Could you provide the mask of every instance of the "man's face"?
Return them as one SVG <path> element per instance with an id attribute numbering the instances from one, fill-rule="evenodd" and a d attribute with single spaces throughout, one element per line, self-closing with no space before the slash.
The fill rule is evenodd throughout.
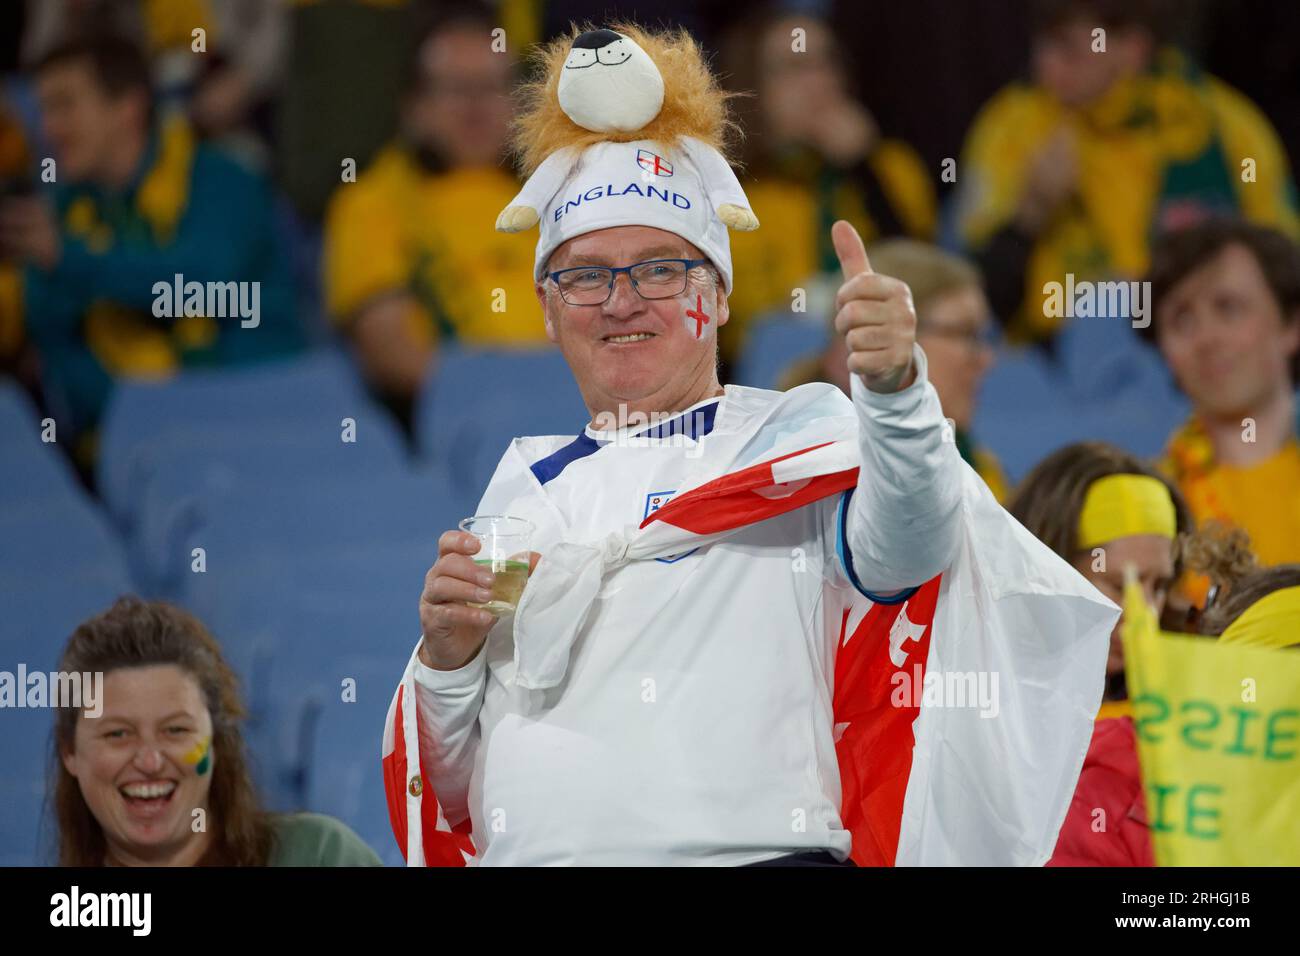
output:
<path id="1" fill-rule="evenodd" d="M 1113 29 L 1107 31 L 1105 52 L 1093 52 L 1093 31 L 1099 24 L 1076 20 L 1045 31 L 1034 38 L 1032 48 L 1032 70 L 1035 82 L 1067 107 L 1082 107 L 1098 100 L 1118 81 L 1143 69 L 1149 55 L 1150 41 L 1146 33 L 1136 29 Z"/>
<path id="2" fill-rule="evenodd" d="M 560 347 L 589 406 L 604 407 L 621 402 L 674 403 L 696 383 L 711 376 L 716 363 L 717 328 L 728 319 L 727 300 L 722 284 L 697 277 L 701 270 L 693 270 L 683 293 L 668 299 L 645 299 L 631 287 L 628 274 L 618 274 L 610 297 L 601 305 L 568 305 L 548 278 L 535 287 L 544 311 L 548 337 Z M 566 241 L 549 257 L 548 273 L 578 266 L 620 267 L 658 258 L 704 259 L 698 248 L 673 233 L 647 226 L 620 226 L 592 232 Z M 636 341 L 613 341 L 615 336 L 648 335 Z M 687 309 L 707 317 L 706 322 L 686 315 Z M 702 337 L 696 339 L 695 328 L 702 328 Z"/>
<path id="3" fill-rule="evenodd" d="M 116 142 L 125 132 L 143 124 L 147 109 L 146 95 L 141 91 L 127 92 L 115 97 L 107 94 L 97 81 L 90 65 L 84 61 L 72 60 L 53 65 L 39 73 L 36 84 L 44 133 L 54 148 L 61 175 L 72 181 L 86 181 L 95 179 Z"/>
<path id="4" fill-rule="evenodd" d="M 1094 565 L 1099 563 L 1090 551 L 1078 555 L 1072 563 L 1101 593 L 1123 607 L 1124 569 L 1126 565 L 1133 565 L 1146 600 L 1155 610 L 1157 617 L 1163 612 L 1174 571 L 1171 542 L 1168 538 L 1154 534 L 1139 534 L 1113 540 L 1102 546 L 1105 554 L 1104 571 L 1094 571 Z M 1112 630 L 1106 669 L 1107 675 L 1112 676 L 1123 671 L 1122 616 Z"/>
<path id="5" fill-rule="evenodd" d="M 1233 244 L 1178 283 L 1162 298 L 1156 317 L 1159 347 L 1179 384 L 1198 409 L 1218 417 L 1246 416 L 1280 389 L 1289 388 L 1289 365 L 1300 344 L 1300 316 L 1294 316 L 1287 323 L 1254 255 L 1244 246 Z"/>
<path id="6" fill-rule="evenodd" d="M 500 162 L 509 132 L 510 108 L 510 62 L 507 54 L 494 52 L 481 35 L 466 28 L 455 28 L 430 36 L 419 50 L 420 88 L 412 94 L 406 104 L 405 121 L 409 132 L 420 144 L 435 150 L 453 167 L 494 166 Z"/>
<path id="7" fill-rule="evenodd" d="M 180 846 L 194 837 L 193 810 L 207 807 L 215 755 L 211 755 L 202 775 L 184 759 L 212 730 L 211 718 L 196 680 L 173 664 L 118 669 L 105 674 L 102 713 L 97 719 L 81 715 L 76 726 L 73 752 L 63 755 L 64 765 L 77 781 L 84 800 L 103 830 L 109 846 L 135 860 L 145 860 L 173 855 Z"/>
<path id="8" fill-rule="evenodd" d="M 967 287 L 946 293 L 930 301 L 919 319 L 917 340 L 927 356 L 929 379 L 938 393 L 945 415 L 951 418 L 964 430 L 970 426 L 979 385 L 993 361 L 994 354 L 984 337 L 990 324 L 988 303 L 979 287 Z"/>

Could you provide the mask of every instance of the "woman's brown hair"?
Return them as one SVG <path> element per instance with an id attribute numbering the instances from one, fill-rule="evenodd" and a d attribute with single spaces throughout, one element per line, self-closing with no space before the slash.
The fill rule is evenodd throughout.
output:
<path id="1" fill-rule="evenodd" d="M 1200 633 L 1211 636 L 1219 636 L 1252 605 L 1275 591 L 1300 585 L 1300 564 L 1289 564 L 1251 570 L 1222 584 L 1226 595 L 1217 600 L 1200 619 Z"/>
<path id="2" fill-rule="evenodd" d="M 211 716 L 213 767 L 208 811 L 210 820 L 218 822 L 201 865 L 266 866 L 274 837 L 267 815 L 260 809 L 250 777 L 240 725 L 245 715 L 235 674 L 226 663 L 216 640 L 192 614 L 166 603 L 123 596 L 110 609 L 78 625 L 65 648 L 59 666 L 60 672 L 108 673 L 121 668 L 167 665 L 177 666 L 197 682 Z M 60 756 L 73 751 L 80 709 L 65 706 L 56 715 L 50 770 L 61 866 L 103 866 L 107 847 L 103 830 L 84 801 L 77 780 L 67 771 Z"/>
<path id="3" fill-rule="evenodd" d="M 1019 485 L 1009 507 L 1011 514 L 1042 542 L 1068 562 L 1079 553 L 1078 526 L 1088 488 L 1098 480 L 1112 474 L 1135 474 L 1157 478 L 1167 487 L 1175 507 L 1176 529 L 1180 541 L 1174 552 L 1174 576 L 1181 575 L 1183 559 L 1182 537 L 1192 532 L 1194 525 L 1189 509 L 1178 490 L 1165 478 L 1134 456 L 1114 446 L 1099 442 L 1082 442 L 1062 448 L 1039 463 Z"/>

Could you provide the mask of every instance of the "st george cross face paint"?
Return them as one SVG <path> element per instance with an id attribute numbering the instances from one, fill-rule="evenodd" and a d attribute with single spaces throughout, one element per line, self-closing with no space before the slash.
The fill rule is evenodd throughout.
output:
<path id="1" fill-rule="evenodd" d="M 695 297 L 696 303 L 694 308 L 687 307 L 684 316 L 687 328 L 696 340 L 703 339 L 706 328 L 711 319 L 704 306 L 702 294 L 696 293 Z"/>

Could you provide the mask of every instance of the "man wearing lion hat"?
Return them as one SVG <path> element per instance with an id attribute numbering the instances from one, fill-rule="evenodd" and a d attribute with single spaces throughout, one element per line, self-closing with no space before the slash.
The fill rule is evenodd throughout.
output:
<path id="1" fill-rule="evenodd" d="M 907 286 L 872 271 L 858 234 L 843 221 L 832 229 L 846 279 L 837 296 L 836 328 L 848 344 L 852 397 L 817 382 L 784 393 L 718 383 L 717 342 L 733 281 L 727 229 L 759 226 L 725 157 L 726 101 L 691 37 L 622 25 L 573 33 L 544 47 L 542 76 L 526 88 L 515 141 L 528 182 L 497 220 L 506 232 L 540 226 L 534 278 L 548 336 L 561 348 L 592 418 L 573 435 L 517 437 L 507 449 L 476 511 L 532 522 L 531 576 L 513 614 L 482 611 L 493 577 L 473 562 L 480 543 L 465 532 L 446 531 L 420 601 L 422 633 L 391 705 L 382 748 L 392 827 L 410 865 L 1042 864 L 1050 855 L 1076 783 L 1100 699 L 1108 635 L 1119 610 L 1005 513 L 957 452 L 927 373 Z"/>

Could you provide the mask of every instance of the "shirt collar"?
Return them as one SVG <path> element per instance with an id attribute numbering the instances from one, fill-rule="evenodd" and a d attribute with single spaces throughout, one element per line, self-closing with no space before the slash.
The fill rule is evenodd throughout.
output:
<path id="1" fill-rule="evenodd" d="M 616 429 L 595 429 L 588 425 L 584 430 L 585 436 L 601 444 L 633 438 L 651 441 L 682 435 L 697 440 L 712 431 L 719 408 L 726 395 L 722 394 L 709 397 L 669 416 L 653 415 L 646 420 L 638 419 L 626 426 Z"/>

